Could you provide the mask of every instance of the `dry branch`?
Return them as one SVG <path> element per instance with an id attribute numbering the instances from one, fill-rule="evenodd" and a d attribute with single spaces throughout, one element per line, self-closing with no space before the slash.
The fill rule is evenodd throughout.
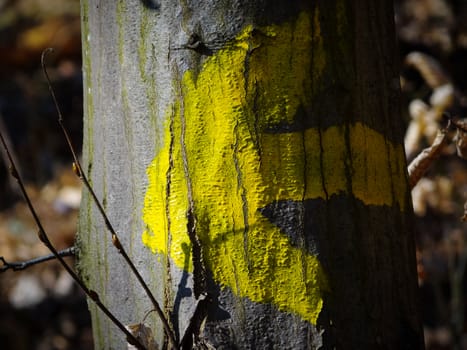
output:
<path id="1" fill-rule="evenodd" d="M 439 130 L 435 139 L 432 145 L 424 150 L 412 161 L 408 167 L 409 180 L 409 184 L 411 189 L 417 184 L 420 179 L 426 172 L 434 161 L 438 158 L 441 152 L 446 145 L 448 140 L 447 129 L 448 128 Z"/>

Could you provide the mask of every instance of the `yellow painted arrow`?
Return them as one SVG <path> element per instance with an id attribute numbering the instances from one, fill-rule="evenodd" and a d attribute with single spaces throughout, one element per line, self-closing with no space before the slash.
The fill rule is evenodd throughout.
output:
<path id="1" fill-rule="evenodd" d="M 317 256 L 293 244 L 285 233 L 260 212 L 271 203 L 285 200 L 296 201 L 318 198 L 326 199 L 339 194 L 353 195 L 367 205 L 397 205 L 403 210 L 406 195 L 404 154 L 401 146 L 390 143 L 379 133 L 360 123 L 347 126 L 334 126 L 321 131 L 316 128 L 282 131 L 275 126 L 293 124 L 300 110 L 310 106 L 312 86 L 310 52 L 314 52 L 313 74 L 316 80 L 325 64 L 325 56 L 320 37 L 318 14 L 302 13 L 295 21 L 256 29 L 248 27 L 231 43 L 208 58 L 199 74 L 188 71 L 182 76 L 183 101 L 175 102 L 168 114 L 164 145 L 148 168 L 149 185 L 145 198 L 143 219 L 147 226 L 142 238 L 144 243 L 156 253 L 168 255 L 178 267 L 187 269 L 184 245 L 191 244 L 187 232 L 188 192 L 190 187 L 197 224 L 197 233 L 202 243 L 205 262 L 215 281 L 235 294 L 255 302 L 272 304 L 282 311 L 295 313 L 315 325 L 323 304 L 322 292 L 327 286 L 326 278 Z M 313 21 L 314 37 L 310 35 Z M 393 178 L 400 179 L 400 183 L 394 183 Z"/>

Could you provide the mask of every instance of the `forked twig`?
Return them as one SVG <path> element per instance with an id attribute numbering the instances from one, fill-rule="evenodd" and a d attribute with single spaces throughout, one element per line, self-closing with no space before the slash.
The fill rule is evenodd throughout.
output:
<path id="1" fill-rule="evenodd" d="M 142 350 L 145 349 L 141 344 L 125 327 L 102 303 L 97 293 L 94 291 L 88 288 L 80 278 L 69 265 L 65 262 L 63 257 L 59 253 L 49 239 L 47 234 L 40 220 L 27 192 L 23 181 L 18 171 L 15 163 L 2 133 L 0 131 L 0 141 L 2 144 L 10 164 L 10 170 L 11 174 L 18 184 L 27 204 L 29 210 L 33 217 L 38 229 L 38 239 L 50 250 L 53 255 L 60 263 L 85 293 L 106 315 L 121 331 L 125 333 L 128 342 L 133 345 Z"/>
<path id="2" fill-rule="evenodd" d="M 48 53 L 53 51 L 53 48 L 48 48 L 43 51 L 41 58 L 41 62 L 44 74 L 46 78 L 49 90 L 53 100 L 58 116 L 58 122 L 65 137 L 73 158 L 73 169 L 85 186 L 91 195 L 93 201 L 97 207 L 105 223 L 106 228 L 110 232 L 113 244 L 124 259 L 143 288 L 153 305 L 154 309 L 162 322 L 163 326 L 168 337 L 174 348 L 179 348 L 173 331 L 169 324 L 169 322 L 148 286 L 126 252 L 121 243 L 114 228 L 111 224 L 107 216 L 103 207 L 98 199 L 87 178 L 83 171 L 67 129 L 64 124 L 62 114 L 55 96 L 50 79 L 48 75 L 45 63 L 45 58 Z"/>

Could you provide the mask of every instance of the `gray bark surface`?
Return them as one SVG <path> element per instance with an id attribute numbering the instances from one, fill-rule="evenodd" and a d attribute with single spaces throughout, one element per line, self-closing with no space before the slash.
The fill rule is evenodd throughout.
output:
<path id="1" fill-rule="evenodd" d="M 201 0 L 197 1 L 141 0 L 82 0 L 83 63 L 85 106 L 83 165 L 121 241 L 168 316 L 179 339 L 188 325 L 196 308 L 192 276 L 178 267 L 164 254 L 154 254 L 142 243 L 141 234 L 147 227 L 142 218 L 145 194 L 149 185 L 147 167 L 168 141 L 165 132 L 168 109 L 180 95 L 180 80 L 186 70 L 201 71 L 207 59 L 225 45 L 231 43 L 246 25 L 260 27 L 287 22 L 303 11 L 319 11 L 328 63 L 320 81 L 302 128 L 326 128 L 360 122 L 383 134 L 389 142 L 401 144 L 402 134 L 399 106 L 397 52 L 394 40 L 391 1 L 345 1 L 348 31 L 343 36 L 338 31 L 335 14 L 338 3 L 293 1 Z M 300 204 L 284 201 L 261 209 L 263 215 L 282 230 L 292 243 L 308 253 L 317 255 L 326 272 L 330 288 L 323 295 L 324 306 L 315 325 L 290 312 L 286 312 L 268 303 L 259 303 L 237 295 L 228 287 L 220 287 L 210 280 L 209 284 L 216 301 L 208 308 L 208 316 L 202 337 L 217 349 L 391 349 L 421 349 L 423 340 L 418 314 L 414 246 L 411 231 L 409 195 L 407 191 L 404 210 L 395 206 L 367 206 L 351 196 L 338 194 L 325 199 L 310 199 Z M 84 279 L 124 324 L 138 324 L 152 307 L 142 289 L 111 243 L 110 235 L 89 196 L 84 194 L 79 223 L 79 270 Z M 124 335 L 90 303 L 96 349 L 127 349 Z M 152 329 L 159 345 L 167 342 L 160 319 L 152 312 L 144 322 Z M 294 222 L 292 215 L 297 211 L 306 215 L 298 227 Z M 281 126 L 289 131 L 295 126 Z M 286 132 L 278 129 L 269 133 Z M 302 238 L 299 229 L 306 231 Z M 404 178 L 393 181 L 408 181 Z"/>

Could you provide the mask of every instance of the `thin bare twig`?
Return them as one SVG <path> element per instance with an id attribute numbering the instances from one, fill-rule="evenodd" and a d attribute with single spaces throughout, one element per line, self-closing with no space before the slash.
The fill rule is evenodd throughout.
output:
<path id="1" fill-rule="evenodd" d="M 24 197 L 29 210 L 33 217 L 38 229 L 38 238 L 50 251 L 80 287 L 95 303 L 107 316 L 113 323 L 125 333 L 128 342 L 140 349 L 145 349 L 139 342 L 125 327 L 101 302 L 98 294 L 94 291 L 88 288 L 80 278 L 68 264 L 67 264 L 51 242 L 40 220 L 27 192 L 23 181 L 18 171 L 8 146 L 1 132 L 0 133 L 0 141 L 2 144 L 10 164 L 10 168 L 11 174 L 17 182 Z"/>
<path id="2" fill-rule="evenodd" d="M 46 78 L 50 93 L 53 99 L 58 116 L 58 121 L 66 140 L 74 161 L 73 168 L 75 172 L 88 190 L 104 221 L 107 229 L 111 235 L 112 242 L 118 251 L 120 253 L 151 301 L 156 312 L 161 320 L 166 333 L 173 347 L 177 349 L 178 345 L 173 331 L 169 324 L 168 318 L 166 317 L 148 286 L 126 252 L 121 243 L 115 230 L 110 222 L 104 209 L 91 186 L 83 170 L 72 142 L 67 129 L 64 124 L 62 114 L 55 96 L 50 79 L 48 75 L 45 63 L 45 59 L 47 54 L 53 51 L 53 48 L 48 48 L 43 51 L 41 59 L 43 71 Z"/>
<path id="3" fill-rule="evenodd" d="M 0 256 L 0 261 L 4 264 L 0 268 L 0 273 L 11 269 L 14 271 L 19 271 L 44 262 L 52 260 L 56 258 L 54 254 L 51 254 L 43 256 L 24 261 L 16 262 L 9 262 L 2 256 Z M 76 251 L 76 247 L 70 247 L 56 252 L 59 256 L 64 257 L 74 256 Z"/>
<path id="4" fill-rule="evenodd" d="M 15 161 L 17 165 L 18 164 L 17 157 L 13 149 L 11 139 L 9 136 L 9 134 L 5 124 L 3 120 L 3 116 L 1 114 L 0 117 L 0 131 L 3 135 L 4 139 L 10 150 L 10 154 Z M 19 191 L 16 186 L 13 179 L 10 177 L 8 177 L 8 189 L 12 191 L 12 193 L 14 193 L 20 195 Z M 0 153 L 4 161 L 6 167 L 8 167 L 9 162 L 5 151 L 2 149 Z M 19 168 L 19 172 L 21 172 L 21 168 Z"/>

